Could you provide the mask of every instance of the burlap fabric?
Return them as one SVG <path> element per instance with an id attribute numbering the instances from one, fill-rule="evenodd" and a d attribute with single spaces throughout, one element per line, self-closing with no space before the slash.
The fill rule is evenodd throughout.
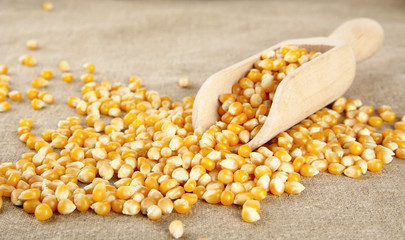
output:
<path id="1" fill-rule="evenodd" d="M 81 82 L 77 80 L 83 72 L 81 65 L 89 60 L 96 65 L 95 80 L 105 79 L 126 83 L 130 75 L 136 74 L 143 78 L 146 87 L 171 96 L 178 101 L 185 96 L 194 95 L 207 77 L 219 70 L 281 41 L 286 39 L 327 35 L 342 22 L 357 17 L 370 17 L 379 21 L 385 29 L 386 37 L 381 50 L 372 58 L 358 65 L 355 81 L 345 96 L 359 98 L 365 103 L 373 105 L 390 104 L 399 116 L 405 114 L 404 102 L 405 76 L 405 0 L 339 1 L 154 1 L 54 1 L 54 11 L 44 12 L 40 7 L 42 1 L 0 0 L 0 62 L 9 65 L 11 79 L 10 89 L 25 91 L 30 88 L 31 81 L 43 68 L 53 69 L 55 76 L 46 89 L 56 97 L 55 103 L 40 111 L 32 110 L 26 98 L 20 103 L 12 103 L 10 112 L 0 114 L 0 162 L 17 161 L 21 154 L 29 150 L 18 139 L 17 130 L 19 118 L 30 117 L 35 120 L 33 131 L 38 134 L 49 128 L 55 128 L 59 120 L 75 114 L 74 110 L 66 106 L 67 96 L 80 96 Z M 195 239 L 201 237 L 212 239 L 405 239 L 405 161 L 395 159 L 379 173 L 368 173 L 359 180 L 324 173 L 312 178 L 304 178 L 305 191 L 297 196 L 284 195 L 280 197 L 270 196 L 262 202 L 261 220 L 254 224 L 247 224 L 240 219 L 240 207 L 223 207 L 200 202 L 186 215 L 172 214 L 155 223 L 140 215 L 132 217 L 112 213 L 104 217 L 97 216 L 90 211 L 85 213 L 76 212 L 66 216 L 56 215 L 49 221 L 41 223 L 5 198 L 3 208 L 0 212 L 0 239 L 169 239 L 168 224 L 175 219 L 181 219 L 185 225 L 184 239 Z M 76 81 L 70 84 L 62 82 L 57 63 L 66 59 L 71 65 Z M 39 61 L 35 68 L 22 67 L 18 62 L 18 56 L 31 53 Z M 25 42 L 30 39 L 38 39 L 42 48 L 37 51 L 26 51 Z M 193 85 L 188 89 L 178 88 L 177 81 L 180 76 L 189 76 Z"/>

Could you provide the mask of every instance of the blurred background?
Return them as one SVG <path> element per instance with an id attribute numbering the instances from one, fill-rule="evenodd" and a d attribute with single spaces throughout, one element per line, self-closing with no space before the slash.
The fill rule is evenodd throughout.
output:
<path id="1" fill-rule="evenodd" d="M 81 96 L 80 89 L 83 84 L 78 77 L 85 72 L 81 65 L 90 61 L 96 66 L 95 81 L 107 80 L 126 83 L 131 75 L 142 77 L 144 87 L 171 96 L 175 101 L 196 94 L 202 83 L 213 73 L 284 40 L 328 35 L 342 22 L 359 17 L 368 17 L 380 21 L 385 31 L 385 41 L 379 52 L 370 59 L 358 65 L 354 84 L 344 96 L 361 99 L 364 103 L 377 107 L 383 104 L 391 105 L 398 116 L 405 115 L 405 90 L 405 0 L 393 0 L 281 1 L 170 1 L 88 0 L 50 1 L 54 9 L 44 12 L 41 0 L 0 0 L 0 63 L 9 66 L 10 89 L 24 92 L 31 87 L 31 81 L 44 69 L 53 70 L 54 77 L 45 89 L 55 96 L 55 103 L 39 111 L 33 111 L 25 95 L 22 102 L 12 102 L 10 111 L 0 114 L 0 162 L 17 161 L 21 154 L 29 150 L 18 139 L 17 130 L 19 118 L 30 117 L 34 119 L 34 132 L 38 134 L 47 129 L 56 127 L 58 121 L 72 115 L 76 115 L 75 110 L 66 106 L 68 96 Z M 262 239 L 266 238 L 289 239 L 335 239 L 339 238 L 394 239 L 405 238 L 405 162 L 397 159 L 377 174 L 368 173 L 359 180 L 322 174 L 314 178 L 302 180 L 307 189 L 298 196 L 269 197 L 263 202 L 262 220 L 254 224 L 244 223 L 240 217 L 240 208 L 216 206 L 200 202 L 186 215 L 173 214 L 153 223 L 143 216 L 129 217 L 112 213 L 105 217 L 97 216 L 91 212 L 73 214 L 66 216 L 55 215 L 50 222 L 40 222 L 6 200 L 0 214 L 0 239 L 63 238 L 125 239 L 129 238 L 150 239 L 166 239 L 170 237 L 167 228 L 170 221 L 176 218 L 181 219 L 186 227 L 184 239 L 195 239 L 202 236 L 211 239 Z M 75 80 L 68 84 L 62 81 L 58 65 L 61 60 L 69 61 Z M 18 63 L 19 56 L 30 53 L 37 61 L 36 67 L 26 67 Z M 185 90 L 176 84 L 179 78 L 185 76 L 191 78 L 191 86 Z M 25 45 L 31 38 L 39 41 L 39 49 L 34 51 L 27 49 Z"/>

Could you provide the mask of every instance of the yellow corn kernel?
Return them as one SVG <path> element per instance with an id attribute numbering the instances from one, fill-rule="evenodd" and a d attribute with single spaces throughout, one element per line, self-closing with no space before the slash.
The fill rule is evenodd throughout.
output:
<path id="1" fill-rule="evenodd" d="M 24 55 L 19 58 L 20 63 L 21 63 L 26 66 L 30 67 L 35 65 L 36 64 L 36 60 L 30 55 Z"/>
<path id="2" fill-rule="evenodd" d="M 405 159 L 405 147 L 400 147 L 402 148 L 398 148 L 395 152 L 396 156 L 401 159 Z"/>
<path id="3" fill-rule="evenodd" d="M 42 100 L 38 99 L 33 99 L 31 102 L 31 106 L 34 110 L 38 110 L 42 109 L 45 105 L 45 104 Z"/>
<path id="4" fill-rule="evenodd" d="M 394 126 L 396 130 L 400 130 L 405 131 L 405 122 L 403 121 L 398 121 L 400 122 L 396 122 Z"/>
<path id="5" fill-rule="evenodd" d="M 87 71 L 89 72 L 87 73 L 93 73 L 95 70 L 95 65 L 91 63 L 85 63 L 83 66 L 83 68 Z"/>
<path id="6" fill-rule="evenodd" d="M 46 80 L 51 80 L 53 76 L 53 72 L 50 70 L 43 70 L 42 72 L 41 70 L 40 77 Z"/>
<path id="7" fill-rule="evenodd" d="M 184 232 L 184 227 L 183 223 L 179 220 L 175 220 L 171 222 L 169 226 L 169 231 L 172 236 L 176 239 L 177 239 L 181 238 Z"/>
<path id="8" fill-rule="evenodd" d="M 190 85 L 190 79 L 186 77 L 183 77 L 178 80 L 178 85 L 183 88 L 188 88 Z"/>
<path id="9" fill-rule="evenodd" d="M 242 218 L 245 222 L 251 223 L 260 220 L 260 216 L 256 209 L 251 207 L 250 207 L 246 206 L 248 207 L 243 207 L 242 210 L 241 214 Z"/>
<path id="10" fill-rule="evenodd" d="M 123 214 L 132 216 L 136 215 L 140 212 L 141 208 L 141 205 L 136 201 L 131 199 L 126 201 L 125 201 L 124 205 L 123 203 L 122 212 Z"/>
<path id="11" fill-rule="evenodd" d="M 201 161 L 201 165 L 207 170 L 210 171 L 214 170 L 216 166 L 215 161 L 214 161 L 210 159 L 205 157 L 205 159 L 204 157 Z"/>
<path id="12" fill-rule="evenodd" d="M 326 143 L 319 140 L 309 140 L 306 146 L 306 150 L 310 153 L 317 154 L 323 149 L 326 144 Z"/>
<path id="13" fill-rule="evenodd" d="M 35 212 L 35 210 L 37 206 L 41 203 L 38 199 L 32 199 L 34 200 L 30 200 L 24 201 L 23 206 L 24 211 L 30 214 L 36 213 Z"/>
<path id="14" fill-rule="evenodd" d="M 349 150 L 351 154 L 356 155 L 361 155 L 361 154 L 364 150 L 364 148 L 362 144 L 358 142 L 354 142 L 349 145 Z"/>
<path id="15" fill-rule="evenodd" d="M 283 194 L 285 190 L 285 185 L 283 181 L 278 177 L 274 177 L 270 182 L 270 192 L 274 195 L 279 196 Z"/>
<path id="16" fill-rule="evenodd" d="M 73 212 L 76 208 L 75 204 L 70 200 L 68 199 L 63 199 L 58 202 L 57 209 L 60 214 L 69 214 Z"/>
<path id="17" fill-rule="evenodd" d="M 196 187 L 197 183 L 196 185 L 196 180 L 192 179 L 189 179 L 184 185 L 184 190 L 187 192 L 193 192 Z"/>
<path id="18" fill-rule="evenodd" d="M 150 220 L 155 221 L 160 219 L 162 215 L 162 211 L 157 205 L 154 205 L 150 206 L 147 210 L 147 215 Z"/>
<path id="19" fill-rule="evenodd" d="M 4 74 L 5 76 L 8 72 L 8 66 L 3 64 L 0 64 L 0 75 Z"/>
<path id="20" fill-rule="evenodd" d="M 88 210 L 90 206 L 90 200 L 88 196 L 84 194 L 78 194 L 74 196 L 74 203 L 78 211 L 83 212 Z"/>
<path id="21" fill-rule="evenodd" d="M 19 200 L 24 200 L 22 201 L 30 200 L 39 199 L 40 195 L 40 191 L 37 189 L 32 188 L 34 189 L 29 189 L 22 192 L 19 196 Z"/>
<path id="22" fill-rule="evenodd" d="M 253 198 L 256 200 L 261 200 L 265 199 L 267 195 L 267 190 L 262 187 L 255 187 L 250 190 L 250 191 L 253 195 Z"/>
<path id="23" fill-rule="evenodd" d="M 160 192 L 163 194 L 165 194 L 170 190 L 178 186 L 179 184 L 179 182 L 177 180 L 173 179 L 170 179 L 166 180 L 160 184 Z"/>
<path id="24" fill-rule="evenodd" d="M 383 111 L 385 112 L 380 113 L 381 118 L 386 122 L 394 122 L 396 118 L 396 114 L 393 112 L 389 110 L 387 111 Z"/>
<path id="25" fill-rule="evenodd" d="M 43 221 L 44 221 L 52 217 L 53 213 L 53 212 L 51 208 L 48 204 L 44 203 L 40 203 L 35 209 L 35 216 L 38 220 Z"/>
<path id="26" fill-rule="evenodd" d="M 382 170 L 383 166 L 383 162 L 379 159 L 374 159 L 367 162 L 367 169 L 372 172 L 378 172 Z"/>
<path id="27" fill-rule="evenodd" d="M 37 50 L 39 48 L 39 44 L 37 40 L 33 39 L 32 39 L 28 41 L 27 40 L 26 45 L 27 49 L 32 50 Z"/>
<path id="28" fill-rule="evenodd" d="M 242 103 L 238 102 L 233 102 L 228 108 L 228 112 L 231 114 L 235 116 L 241 114 L 243 111 L 243 107 Z M 237 124 L 232 124 L 235 125 Z M 237 131 L 236 133 L 238 133 Z"/>
<path id="29" fill-rule="evenodd" d="M 119 213 L 121 214 L 123 211 L 124 205 L 126 201 L 122 199 L 116 199 L 111 202 L 111 208 L 114 212 Z"/>
<path id="30" fill-rule="evenodd" d="M 284 61 L 291 63 L 293 63 L 297 62 L 300 57 L 300 51 L 298 49 L 294 49 L 289 51 L 285 54 L 284 59 Z"/>
<path id="31" fill-rule="evenodd" d="M 93 75 L 89 74 L 84 74 L 80 76 L 81 81 L 85 83 L 88 83 L 93 82 Z"/>
<path id="32" fill-rule="evenodd" d="M 221 201 L 221 197 L 222 191 L 219 189 L 209 189 L 204 193 L 202 198 L 207 202 L 213 204 L 219 203 Z"/>
<path id="33" fill-rule="evenodd" d="M 229 184 L 232 183 L 233 179 L 233 172 L 231 170 L 227 169 L 223 169 L 218 173 L 217 178 L 220 182 L 221 182 L 225 184 Z"/>
<path id="34" fill-rule="evenodd" d="M 105 200 L 106 196 L 106 187 L 104 183 L 98 183 L 94 188 L 92 193 L 92 197 L 93 201 L 97 202 L 101 202 Z"/>
<path id="35" fill-rule="evenodd" d="M 59 63 L 59 67 L 60 71 L 65 72 L 69 72 L 70 70 L 70 66 L 68 62 L 66 61 L 62 61 Z"/>
<path id="36" fill-rule="evenodd" d="M 163 214 L 170 214 L 173 210 L 174 206 L 172 200 L 166 197 L 163 197 L 165 198 L 161 198 L 158 202 L 157 204 L 161 209 Z"/>
<path id="37" fill-rule="evenodd" d="M 6 101 L 5 100 L 7 95 L 7 91 L 9 90 L 7 90 L 3 93 L 2 91 L 0 94 L 0 102 Z"/>
<path id="38" fill-rule="evenodd" d="M 92 204 L 91 207 L 97 215 L 103 216 L 109 214 L 111 210 L 111 204 L 108 202 L 96 202 Z"/>
<path id="39" fill-rule="evenodd" d="M 309 177 L 313 176 L 318 174 L 319 172 L 314 166 L 307 164 L 305 164 L 301 167 L 300 172 L 300 173 L 302 176 Z"/>
<path id="40" fill-rule="evenodd" d="M 338 175 L 342 174 L 345 169 L 345 166 L 339 163 L 330 163 L 328 166 L 328 172 L 334 175 Z"/>
<path id="41" fill-rule="evenodd" d="M 375 116 L 373 116 L 368 119 L 368 124 L 374 127 L 381 127 L 381 126 L 383 122 L 382 118 Z"/>
<path id="42" fill-rule="evenodd" d="M 22 99 L 23 95 L 20 91 L 13 90 L 15 91 L 10 91 L 8 95 L 9 95 L 10 99 L 13 101 L 20 101 Z"/>
<path id="43" fill-rule="evenodd" d="M 184 214 L 189 212 L 191 208 L 191 207 L 188 201 L 184 199 L 178 199 L 176 200 L 175 200 L 173 204 L 174 204 L 174 209 L 175 209 L 177 213 Z"/>
<path id="44" fill-rule="evenodd" d="M 76 97 L 71 96 L 69 97 L 68 97 L 67 101 L 67 105 L 70 107 L 74 108 L 79 104 L 80 100 L 80 99 Z"/>
<path id="45" fill-rule="evenodd" d="M 6 183 L 7 184 L 11 186 L 15 187 L 19 181 L 20 181 L 21 177 L 19 172 L 12 172 L 8 177 Z"/>
<path id="46" fill-rule="evenodd" d="M 47 1 L 46 1 L 42 3 L 42 9 L 45 11 L 51 11 L 53 8 L 53 4 L 51 2 Z"/>
<path id="47" fill-rule="evenodd" d="M 287 181 L 285 184 L 285 192 L 289 193 L 290 194 L 298 194 L 304 190 L 305 188 L 301 183 L 294 181 Z"/>
<path id="48" fill-rule="evenodd" d="M 249 156 L 252 151 L 253 150 L 249 147 L 251 146 L 245 145 L 243 145 L 239 147 L 238 150 L 238 155 L 239 155 L 246 158 L 249 157 Z"/>
<path id="49" fill-rule="evenodd" d="M 378 109 L 378 113 L 380 114 L 386 111 L 392 111 L 392 110 L 391 106 L 387 105 L 381 105 Z"/>
<path id="50" fill-rule="evenodd" d="M 0 112 L 4 112 L 9 110 L 10 108 L 10 103 L 7 101 L 3 101 L 5 102 L 0 102 Z"/>
<path id="51" fill-rule="evenodd" d="M 292 172 L 288 174 L 288 179 L 286 180 L 291 181 L 300 182 L 300 174 L 299 174 L 296 172 Z"/>
<path id="52" fill-rule="evenodd" d="M 52 104 L 54 101 L 54 97 L 50 94 L 47 92 L 42 92 L 44 93 L 40 93 L 38 97 L 39 97 L 40 101 L 41 100 L 47 104 Z"/>
<path id="53" fill-rule="evenodd" d="M 31 89 L 27 90 L 26 94 L 28 99 L 32 100 L 38 97 L 39 91 L 36 89 Z"/>
<path id="54" fill-rule="evenodd" d="M 362 170 L 360 166 L 354 165 L 355 166 L 351 166 L 345 169 L 343 172 L 346 176 L 353 178 L 360 178 L 362 175 Z"/>
<path id="55" fill-rule="evenodd" d="M 292 158 L 290 154 L 286 151 L 283 149 L 279 149 L 281 150 L 277 150 L 274 154 L 274 156 L 278 158 L 280 161 L 285 162 L 290 162 Z M 280 146 L 280 143 L 279 144 Z"/>
<path id="56" fill-rule="evenodd" d="M 34 78 L 36 79 L 32 80 L 32 87 L 37 88 L 37 89 L 40 88 L 45 87 L 48 83 L 45 79 L 41 78 Z"/>
<path id="57" fill-rule="evenodd" d="M 220 201 L 222 205 L 228 206 L 233 204 L 235 198 L 235 194 L 231 191 L 230 190 L 226 190 L 222 192 L 220 197 Z"/>
<path id="58" fill-rule="evenodd" d="M 69 83 L 73 81 L 74 79 L 73 74 L 69 73 L 65 73 L 63 74 L 62 75 L 62 80 L 67 83 Z"/>
<path id="59" fill-rule="evenodd" d="M 236 172 L 235 170 L 234 177 L 234 182 L 238 182 L 243 183 L 248 181 L 249 179 L 249 174 L 244 170 L 237 170 Z"/>
<path id="60" fill-rule="evenodd" d="M 116 196 L 120 199 L 126 200 L 130 198 L 134 195 L 134 194 L 136 190 L 131 186 L 121 186 L 117 189 Z"/>
<path id="61" fill-rule="evenodd" d="M 253 81 L 254 82 L 260 82 L 262 77 L 262 76 L 261 72 L 255 69 L 252 69 L 252 71 L 251 69 L 247 75 L 247 78 Z"/>

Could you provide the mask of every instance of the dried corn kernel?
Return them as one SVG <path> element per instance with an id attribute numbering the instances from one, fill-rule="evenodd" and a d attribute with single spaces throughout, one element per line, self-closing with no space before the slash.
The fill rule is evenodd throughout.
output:
<path id="1" fill-rule="evenodd" d="M 45 105 L 45 104 L 42 100 L 38 99 L 34 99 L 31 101 L 31 105 L 34 110 L 38 110 L 42 109 Z"/>
<path id="2" fill-rule="evenodd" d="M 42 9 L 45 11 L 51 11 L 53 8 L 53 4 L 51 2 L 45 1 L 47 2 L 43 2 L 42 5 Z"/>
<path id="3" fill-rule="evenodd" d="M 178 239 L 183 236 L 184 231 L 184 227 L 183 223 L 179 220 L 175 220 L 171 222 L 169 226 L 169 231 L 172 236 L 176 239 Z"/>
<path id="4" fill-rule="evenodd" d="M 82 82 L 87 83 L 93 82 L 93 75 L 89 74 L 82 74 L 80 78 Z"/>
<path id="5" fill-rule="evenodd" d="M 62 75 L 62 79 L 64 82 L 69 83 L 73 81 L 74 79 L 72 74 L 70 73 L 65 73 L 63 74 Z"/>
<path id="6" fill-rule="evenodd" d="M 66 61 L 61 61 L 59 64 L 59 68 L 61 72 L 69 72 L 70 70 L 70 66 L 68 62 Z"/>
<path id="7" fill-rule="evenodd" d="M 53 213 L 52 209 L 51 208 L 48 204 L 42 203 L 35 208 L 35 217 L 39 220 L 44 221 L 52 217 Z"/>
<path id="8" fill-rule="evenodd" d="M 46 80 L 51 80 L 53 76 L 53 74 L 51 70 L 43 70 L 40 75 L 41 77 L 42 78 Z"/>
<path id="9" fill-rule="evenodd" d="M 179 86 L 183 88 L 188 88 L 190 85 L 190 79 L 185 77 L 183 77 L 179 79 L 178 82 Z"/>
<path id="10" fill-rule="evenodd" d="M 10 108 L 10 103 L 7 101 L 2 101 L 4 102 L 0 102 L 0 112 L 4 112 L 9 110 Z"/>
<path id="11" fill-rule="evenodd" d="M 15 90 L 14 91 L 10 91 L 9 94 L 10 99 L 13 101 L 21 101 L 21 100 L 23 96 L 24 95 L 20 92 Z"/>
<path id="12" fill-rule="evenodd" d="M 4 74 L 4 75 L 8 73 L 8 66 L 3 64 L 0 64 L 0 75 L 3 74 Z"/>
<path id="13" fill-rule="evenodd" d="M 27 40 L 26 47 L 30 50 L 37 50 L 39 48 L 39 44 L 37 40 L 33 39 L 32 39 L 28 41 Z"/>

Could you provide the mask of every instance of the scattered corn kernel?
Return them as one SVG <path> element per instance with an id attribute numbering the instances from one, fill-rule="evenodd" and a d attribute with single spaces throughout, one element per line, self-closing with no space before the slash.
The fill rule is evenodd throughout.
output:
<path id="1" fill-rule="evenodd" d="M 47 1 L 46 1 L 42 3 L 42 9 L 45 11 L 51 11 L 53 8 L 53 4 L 51 2 Z"/>
<path id="2" fill-rule="evenodd" d="M 176 239 L 178 239 L 182 237 L 184 233 L 184 227 L 183 223 L 179 220 L 174 220 L 170 223 L 169 227 L 169 231 L 172 236 Z"/>
<path id="3" fill-rule="evenodd" d="M 23 96 L 23 95 L 20 91 L 14 90 L 15 91 L 10 91 L 9 94 L 9 98 L 13 101 L 21 101 L 21 100 Z"/>
<path id="4" fill-rule="evenodd" d="M 69 72 L 70 70 L 70 66 L 68 62 L 66 61 L 61 61 L 59 64 L 59 68 L 61 72 Z"/>
<path id="5" fill-rule="evenodd" d="M 0 102 L 0 112 L 4 112 L 9 110 L 10 108 L 10 103 L 7 101 L 2 101 L 4 102 Z"/>
<path id="6" fill-rule="evenodd" d="M 69 73 L 66 73 L 62 74 L 62 80 L 67 83 L 69 83 L 73 81 L 74 80 L 73 75 L 74 74 Z"/>
<path id="7" fill-rule="evenodd" d="M 51 80 L 53 76 L 53 74 L 51 70 L 43 70 L 43 72 L 42 70 L 40 74 L 41 78 L 42 78 L 46 80 Z"/>
<path id="8" fill-rule="evenodd" d="M 38 99 L 34 99 L 31 101 L 31 105 L 34 110 L 38 110 L 42 109 L 45 105 L 45 104 L 42 100 Z"/>
<path id="9" fill-rule="evenodd" d="M 82 82 L 87 83 L 89 83 L 93 81 L 93 75 L 89 74 L 83 74 L 80 78 Z"/>
<path id="10" fill-rule="evenodd" d="M 26 47 L 30 50 L 37 50 L 39 48 L 39 44 L 37 40 L 33 39 L 32 39 L 28 41 L 27 40 Z"/>
<path id="11" fill-rule="evenodd" d="M 40 88 L 45 87 L 48 83 L 45 79 L 41 78 L 35 78 L 32 82 L 32 87 L 39 89 Z"/>
<path id="12" fill-rule="evenodd" d="M 24 55 L 19 58 L 19 62 L 24 65 L 30 67 L 36 65 L 36 60 L 30 55 Z"/>
<path id="13" fill-rule="evenodd" d="M 245 222 L 252 223 L 257 221 L 260 220 L 260 216 L 258 211 L 255 208 L 247 206 L 248 207 L 243 207 L 242 210 L 241 214 L 242 218 Z"/>
<path id="14" fill-rule="evenodd" d="M 85 63 L 83 66 L 84 69 L 89 73 L 93 73 L 95 70 L 95 65 L 91 63 Z"/>
<path id="15" fill-rule="evenodd" d="M 4 74 L 4 75 L 8 73 L 8 66 L 3 64 L 0 64 L 0 75 L 3 74 Z"/>
<path id="16" fill-rule="evenodd" d="M 190 85 L 190 79 L 186 77 L 183 77 L 179 79 L 178 82 L 179 86 L 183 88 L 188 88 Z"/>

